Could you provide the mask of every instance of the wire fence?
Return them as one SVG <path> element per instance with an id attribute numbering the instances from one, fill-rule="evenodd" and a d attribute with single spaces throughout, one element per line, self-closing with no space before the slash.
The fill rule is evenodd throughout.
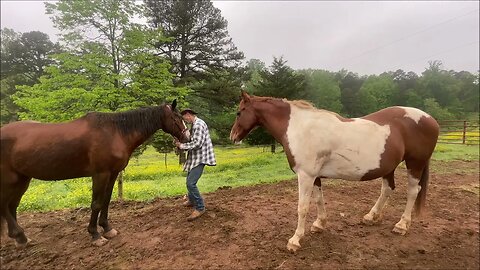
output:
<path id="1" fill-rule="evenodd" d="M 480 134 L 479 123 L 478 121 L 458 120 L 446 120 L 442 121 L 439 121 L 440 129 L 440 133 L 438 143 L 453 144 L 476 145 L 480 145 Z"/>

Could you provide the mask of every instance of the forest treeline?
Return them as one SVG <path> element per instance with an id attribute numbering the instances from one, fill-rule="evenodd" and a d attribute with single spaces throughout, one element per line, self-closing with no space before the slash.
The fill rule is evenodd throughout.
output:
<path id="1" fill-rule="evenodd" d="M 176 98 L 182 107 L 188 106 L 198 111 L 210 126 L 216 143 L 226 143 L 231 125 L 234 119 L 241 89 L 255 95 L 308 100 L 319 108 L 334 111 L 346 117 L 358 117 L 386 107 L 396 105 L 420 108 L 440 120 L 475 117 L 478 121 L 479 103 L 479 72 L 445 70 L 440 61 L 430 60 L 421 74 L 403 70 L 387 71 L 378 75 L 360 75 L 345 69 L 333 71 L 315 69 L 293 70 L 282 56 L 274 57 L 270 66 L 257 59 L 246 59 L 240 49 L 236 47 L 227 31 L 227 22 L 211 1 L 164 1 L 104 0 L 62 1 L 46 3 L 47 13 L 60 33 L 59 42 L 53 42 L 47 34 L 36 31 L 21 33 L 5 28 L 1 29 L 1 124 L 24 119 L 51 122 L 67 121 L 81 116 L 90 111 L 120 111 L 159 104 Z M 165 135 L 157 134 L 152 143 L 160 150 L 170 150 L 171 140 Z M 269 139 L 258 133 L 249 142 L 262 143 Z M 146 23 L 139 23 L 137 18 L 143 18 Z"/>

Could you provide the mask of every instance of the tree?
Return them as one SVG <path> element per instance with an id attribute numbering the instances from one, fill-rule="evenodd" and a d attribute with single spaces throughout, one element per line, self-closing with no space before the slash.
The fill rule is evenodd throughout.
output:
<path id="1" fill-rule="evenodd" d="M 135 4 L 135 0 L 94 0 L 74 1 L 63 0 L 53 3 L 45 3 L 47 12 L 51 17 L 55 27 L 63 32 L 62 37 L 65 42 L 73 48 L 85 50 L 85 45 L 91 45 L 104 56 L 108 56 L 110 62 L 108 66 L 111 76 L 113 80 L 114 88 L 118 89 L 122 88 L 120 75 L 128 68 L 123 62 L 125 55 L 123 49 L 124 42 L 127 32 L 142 29 L 138 24 L 132 23 L 133 16 L 141 11 L 141 7 Z"/>
<path id="2" fill-rule="evenodd" d="M 260 81 L 254 87 L 259 95 L 291 99 L 302 99 L 306 97 L 306 84 L 305 77 L 303 74 L 296 72 L 290 67 L 286 65 L 287 61 L 283 59 L 283 57 L 278 58 L 274 57 L 272 64 L 269 69 L 260 71 Z"/>
<path id="3" fill-rule="evenodd" d="M 374 75 L 369 76 L 365 81 L 360 89 L 358 93 L 358 101 L 360 105 L 360 114 L 365 115 L 393 105 L 393 100 L 396 93 L 396 86 L 391 76 L 385 73 L 378 76 Z"/>
<path id="4" fill-rule="evenodd" d="M 438 103 L 441 107 L 447 107 L 451 105 L 458 104 L 458 100 L 457 95 L 459 91 L 459 87 L 453 73 L 442 69 L 442 65 L 441 61 L 431 61 L 428 68 L 422 73 L 422 77 L 420 78 L 417 86 L 417 90 L 421 96 L 425 98 L 429 98 L 433 97 Z"/>
<path id="5" fill-rule="evenodd" d="M 275 56 L 273 62 L 269 69 L 260 71 L 260 79 L 257 84 L 254 85 L 254 91 L 257 95 L 264 96 L 268 96 L 282 98 L 286 98 L 291 100 L 298 99 L 303 99 L 307 97 L 305 75 L 294 71 L 293 69 L 286 65 L 287 61 L 283 60 L 283 57 L 277 58 Z M 256 130 L 247 138 L 247 142 L 254 144 L 259 144 L 274 143 L 274 139 L 261 128 Z M 271 149 L 274 153 L 274 148 Z"/>
<path id="6" fill-rule="evenodd" d="M 351 117 L 356 117 L 362 115 L 357 96 L 360 89 L 366 77 L 361 77 L 357 74 L 343 69 L 336 73 L 335 76 L 340 85 L 341 95 L 341 101 L 343 106 L 343 110 L 345 115 Z"/>
<path id="7" fill-rule="evenodd" d="M 394 79 L 392 80 L 396 83 L 398 92 L 396 94 L 393 99 L 394 104 L 403 106 L 407 105 L 407 94 L 415 89 L 417 82 L 418 78 L 419 78 L 417 74 L 413 72 L 406 72 L 400 69 L 394 72 L 390 72 L 389 75 Z"/>
<path id="8" fill-rule="evenodd" d="M 214 7 L 211 1 L 200 0 L 190 1 L 167 0 L 163 1 L 149 0 L 145 0 L 150 24 L 155 28 L 160 28 L 168 39 L 157 44 L 160 51 L 160 55 L 166 57 L 172 64 L 172 72 L 178 75 L 177 84 L 185 84 L 192 81 L 198 81 L 204 79 L 213 70 L 224 69 L 230 67 L 238 67 L 241 61 L 244 57 L 242 53 L 237 50 L 228 34 L 227 27 L 227 22 L 221 15 L 220 10 Z"/>
<path id="9" fill-rule="evenodd" d="M 469 72 L 465 71 L 454 73 L 454 77 L 457 79 L 459 87 L 458 98 L 462 105 L 464 110 L 467 112 L 479 112 L 480 99 L 479 82 L 479 73 L 473 74 Z"/>
<path id="10" fill-rule="evenodd" d="M 431 116 L 440 121 L 441 120 L 447 120 L 454 119 L 454 114 L 448 111 L 448 109 L 443 108 L 438 104 L 434 98 L 427 98 L 424 103 L 425 105 L 425 109 L 424 107 L 425 112 L 429 113 Z"/>
<path id="11" fill-rule="evenodd" d="M 341 97 L 341 93 L 340 88 L 338 83 L 335 79 L 333 74 L 327 71 L 323 70 L 305 70 L 301 72 L 306 75 L 305 76 L 307 84 L 306 89 L 307 94 L 307 99 L 313 102 L 316 107 L 332 111 L 339 113 L 342 111 Z"/>
<path id="12" fill-rule="evenodd" d="M 257 59 L 249 59 L 251 60 L 247 61 L 246 67 L 245 76 L 244 88 L 251 94 L 256 94 L 255 91 L 256 90 L 255 86 L 258 85 L 261 79 L 261 73 L 266 71 L 266 65 L 261 60 Z"/>
<path id="13" fill-rule="evenodd" d="M 12 101 L 11 97 L 17 90 L 15 85 L 32 85 L 38 82 L 40 77 L 44 74 L 44 68 L 54 62 L 48 56 L 60 51 L 60 46 L 51 42 L 47 34 L 36 31 L 28 32 L 21 34 L 10 29 L 4 28 L 1 32 L 2 43 L 1 44 L 1 114 L 1 123 L 7 123 L 18 119 L 17 113 L 19 109 Z"/>

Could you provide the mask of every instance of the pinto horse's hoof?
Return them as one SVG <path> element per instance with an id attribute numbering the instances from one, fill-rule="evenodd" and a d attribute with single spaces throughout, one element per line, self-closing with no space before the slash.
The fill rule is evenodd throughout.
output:
<path id="1" fill-rule="evenodd" d="M 93 241 L 92 240 L 92 245 L 99 247 L 105 245 L 107 243 L 108 243 L 109 240 L 101 236 L 101 237 Z"/>
<path id="2" fill-rule="evenodd" d="M 407 233 L 407 229 L 396 225 L 392 230 L 392 232 L 400 235 L 405 235 Z"/>
<path id="3" fill-rule="evenodd" d="M 295 253 L 296 253 L 296 252 L 300 247 L 300 245 L 294 244 L 289 241 L 287 244 L 287 248 L 290 252 Z"/>
<path id="4" fill-rule="evenodd" d="M 111 231 L 105 232 L 104 231 L 103 236 L 108 239 L 111 239 L 118 235 L 118 231 L 114 229 L 109 230 Z"/>
<path id="5" fill-rule="evenodd" d="M 319 227 L 314 224 L 313 224 L 310 229 L 311 232 L 314 233 L 320 233 L 324 231 L 325 231 L 325 226 Z"/>
<path id="6" fill-rule="evenodd" d="M 374 215 L 367 214 L 363 217 L 363 221 L 362 223 L 366 225 L 372 225 L 379 224 L 381 222 L 382 218 L 382 216 L 378 214 L 372 214 Z"/>
<path id="7" fill-rule="evenodd" d="M 326 226 L 327 222 L 326 218 L 321 220 L 316 220 L 312 225 L 310 229 L 311 232 L 316 233 L 322 232 L 325 231 Z"/>

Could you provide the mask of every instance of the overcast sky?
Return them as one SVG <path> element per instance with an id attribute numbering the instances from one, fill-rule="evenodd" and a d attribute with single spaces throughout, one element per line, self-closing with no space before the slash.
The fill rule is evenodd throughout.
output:
<path id="1" fill-rule="evenodd" d="M 246 59 L 256 58 L 270 65 L 274 56 L 278 57 L 283 56 L 289 66 L 295 69 L 306 68 L 322 69 L 337 71 L 342 68 L 364 75 L 399 69 L 421 73 L 428 65 L 428 60 L 442 60 L 445 69 L 464 70 L 476 73 L 479 69 L 479 1 L 424 1 L 400 2 L 319 1 L 215 1 L 214 5 L 220 9 L 223 17 L 227 20 L 229 33 L 238 49 L 244 52 Z M 48 33 L 54 41 L 58 33 L 45 13 L 43 1 L 9 1 L 1 0 L 1 27 L 11 28 L 18 32 L 26 32 L 36 30 Z"/>

